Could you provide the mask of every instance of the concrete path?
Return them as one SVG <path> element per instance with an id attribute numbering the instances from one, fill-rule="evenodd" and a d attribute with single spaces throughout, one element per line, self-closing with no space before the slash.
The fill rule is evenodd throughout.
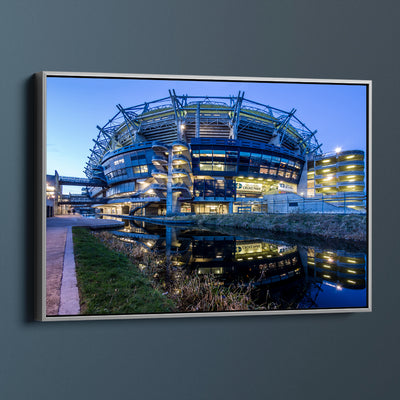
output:
<path id="1" fill-rule="evenodd" d="M 53 315 L 74 315 L 79 314 L 79 296 L 76 281 L 75 266 L 72 237 L 72 226 L 86 226 L 92 229 L 115 228 L 123 226 L 122 222 L 114 220 L 102 220 L 90 218 L 84 218 L 79 215 L 63 215 L 50 218 L 47 218 L 46 225 L 46 314 L 50 316 Z"/>
<path id="2" fill-rule="evenodd" d="M 61 282 L 60 297 L 59 315 L 76 315 L 80 314 L 79 294 L 78 290 L 75 266 L 72 233 L 72 227 L 68 227 L 66 238 L 62 278 Z"/>

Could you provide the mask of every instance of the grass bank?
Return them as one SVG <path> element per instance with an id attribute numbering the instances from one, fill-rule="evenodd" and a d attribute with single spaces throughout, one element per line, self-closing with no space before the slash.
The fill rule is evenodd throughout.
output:
<path id="1" fill-rule="evenodd" d="M 361 242 L 366 242 L 367 238 L 367 220 L 365 215 L 312 214 L 250 214 L 199 215 L 190 217 L 195 220 L 199 225 L 204 225 L 226 227 L 231 227 L 249 230 L 266 230 L 274 232 L 296 233 L 302 235 L 311 235 L 326 239 L 343 239 Z"/>
<path id="2" fill-rule="evenodd" d="M 163 256 L 153 253 L 137 243 L 128 243 L 117 238 L 108 231 L 95 233 L 96 237 L 107 247 L 115 252 L 122 253 L 138 266 L 143 274 L 151 281 L 152 285 L 165 295 L 175 305 L 174 312 L 206 312 L 263 310 L 265 306 L 260 306 L 255 304 L 251 297 L 252 287 L 248 286 L 243 288 L 231 287 L 224 286 L 215 275 L 207 275 L 201 276 L 191 273 L 176 265 L 167 265 Z"/>
<path id="3" fill-rule="evenodd" d="M 73 227 L 73 237 L 77 279 L 80 296 L 81 310 L 82 314 L 119 314 L 171 312 L 174 308 L 173 302 L 153 287 L 150 280 L 131 262 L 127 256 L 110 249 L 90 232 L 84 228 Z"/>

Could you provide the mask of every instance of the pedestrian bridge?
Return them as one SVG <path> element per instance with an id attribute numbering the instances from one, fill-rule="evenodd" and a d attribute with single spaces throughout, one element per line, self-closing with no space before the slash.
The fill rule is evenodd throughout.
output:
<path id="1" fill-rule="evenodd" d="M 62 187 L 62 185 L 76 186 L 85 187 L 83 186 L 92 187 L 103 187 L 107 186 L 105 182 L 99 179 L 95 179 L 81 178 L 75 177 L 59 176 L 59 183 Z"/>
<path id="2" fill-rule="evenodd" d="M 106 203 L 108 199 L 104 198 L 91 198 L 85 195 L 63 195 L 61 199 L 58 202 L 58 204 L 63 205 L 89 205 L 102 203 Z"/>

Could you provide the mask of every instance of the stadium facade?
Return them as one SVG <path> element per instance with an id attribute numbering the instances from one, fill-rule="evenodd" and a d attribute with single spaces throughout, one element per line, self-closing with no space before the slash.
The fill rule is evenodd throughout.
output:
<path id="1" fill-rule="evenodd" d="M 180 213 L 225 213 L 271 211 L 268 199 L 284 196 L 292 204 L 311 199 L 320 199 L 330 205 L 332 211 L 343 209 L 365 209 L 364 152 L 359 150 L 338 152 L 334 154 L 323 154 L 317 136 L 317 131 L 311 131 L 296 115 L 296 110 L 286 111 L 246 99 L 241 91 L 237 96 L 221 97 L 206 97 L 178 95 L 172 89 L 167 97 L 127 108 L 117 105 L 118 111 L 103 127 L 97 127 L 99 131 L 84 171 L 91 182 L 97 181 L 100 185 L 89 189 L 91 199 L 100 199 L 94 206 L 100 213 L 139 216 L 170 215 Z"/>

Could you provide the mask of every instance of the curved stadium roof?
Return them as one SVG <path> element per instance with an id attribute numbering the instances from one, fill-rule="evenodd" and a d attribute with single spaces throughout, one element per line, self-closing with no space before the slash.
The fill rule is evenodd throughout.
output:
<path id="1" fill-rule="evenodd" d="M 169 144 L 179 139 L 189 142 L 196 137 L 207 137 L 249 140 L 273 145 L 297 152 L 302 155 L 311 154 L 322 154 L 321 147 L 316 137 L 316 131 L 312 131 L 301 121 L 295 115 L 296 110 L 286 111 L 246 99 L 241 91 L 237 96 L 219 97 L 177 95 L 174 90 L 170 90 L 167 97 L 127 108 L 117 105 L 118 111 L 103 127 L 97 126 L 99 131 L 85 169 L 86 176 L 91 177 L 94 169 L 100 164 L 107 153 L 138 142 L 157 140 Z"/>

